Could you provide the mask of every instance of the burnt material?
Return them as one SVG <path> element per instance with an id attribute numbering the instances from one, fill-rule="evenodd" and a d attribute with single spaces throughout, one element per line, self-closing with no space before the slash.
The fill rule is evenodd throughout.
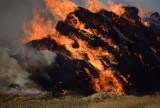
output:
<path id="1" fill-rule="evenodd" d="M 124 16 L 131 18 L 137 19 L 141 17 L 138 16 L 139 10 L 135 7 L 123 7 L 125 10 Z"/>
<path id="2" fill-rule="evenodd" d="M 158 12 L 156 12 L 152 14 L 151 17 L 155 17 L 160 18 L 160 16 Z"/>
<path id="3" fill-rule="evenodd" d="M 57 31 L 61 34 L 73 40 L 74 42 L 71 46 L 77 50 L 80 46 L 78 40 L 84 41 L 88 45 L 86 47 L 96 51 L 96 48 L 100 48 L 108 52 L 114 57 L 114 60 L 106 56 L 100 55 L 98 60 L 100 60 L 104 67 L 104 69 L 111 68 L 116 71 L 115 76 L 120 80 L 122 79 L 117 75 L 122 75 L 128 80 L 128 84 L 123 87 L 126 93 L 133 89 L 138 91 L 147 92 L 151 92 L 155 91 L 160 90 L 160 32 L 152 26 L 147 27 L 141 23 L 141 19 L 138 15 L 138 9 L 134 7 L 123 7 L 126 11 L 123 16 L 118 16 L 114 13 L 103 10 L 97 13 L 93 13 L 83 8 L 79 7 L 78 9 L 68 15 L 65 21 L 59 21 L 56 27 Z M 63 55 L 59 55 L 56 61 L 59 67 L 52 70 L 45 70 L 51 78 L 51 85 L 56 85 L 56 87 L 61 89 L 74 87 L 91 93 L 92 89 L 90 86 L 90 78 L 84 68 L 90 69 L 90 74 L 96 77 L 98 70 L 88 62 L 89 58 L 87 52 L 83 54 L 85 55 L 84 60 L 72 59 L 67 58 Z M 52 39 L 45 38 L 41 40 L 30 42 L 31 46 L 39 50 L 41 46 L 45 46 L 48 50 L 55 51 L 62 54 L 66 53 L 68 57 L 72 55 L 70 53 L 65 47 L 59 45 Z M 78 26 L 83 25 L 83 29 Z M 52 89 L 56 89 L 54 86 Z M 58 83 L 61 82 L 61 84 Z"/>
<path id="4" fill-rule="evenodd" d="M 66 55 L 70 56 L 71 55 L 69 51 L 65 48 L 65 46 L 60 45 L 54 40 L 50 38 L 52 37 L 48 36 L 47 38 L 44 38 L 40 40 L 34 40 L 26 44 L 28 47 L 32 47 L 38 50 L 49 50 L 53 52 L 58 52 L 63 54 Z"/>
<path id="5" fill-rule="evenodd" d="M 82 60 L 74 59 L 72 60 L 66 57 L 63 56 L 65 55 L 57 54 L 56 61 L 56 65 L 52 64 L 50 66 L 41 68 L 38 69 L 34 79 L 42 86 L 44 90 L 46 90 L 54 92 L 60 92 L 64 90 L 71 90 L 80 93 L 87 94 L 94 93 L 94 91 L 92 85 L 90 85 L 91 77 L 91 76 L 96 78 L 97 76 L 98 78 L 98 69 L 95 68 L 90 64 Z M 93 73 L 89 73 L 84 69 L 87 69 L 91 71 Z"/>

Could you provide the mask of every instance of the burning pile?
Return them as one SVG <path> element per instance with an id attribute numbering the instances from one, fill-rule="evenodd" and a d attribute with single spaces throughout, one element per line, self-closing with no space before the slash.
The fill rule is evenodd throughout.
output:
<path id="1" fill-rule="evenodd" d="M 57 91 L 64 91 L 65 93 L 76 92 L 89 94 L 102 91 L 109 92 L 113 92 L 117 94 L 122 95 L 132 90 L 147 92 L 145 91 L 155 91 L 160 89 L 160 72 L 159 74 L 160 66 L 160 37 L 159 20 L 155 20 L 155 18 L 160 19 L 157 15 L 153 14 L 152 17 L 144 19 L 138 16 L 139 10 L 134 7 L 129 7 L 111 3 L 111 7 L 104 6 L 98 2 L 98 6 L 88 1 L 89 7 L 88 9 L 76 6 L 75 4 L 68 0 L 46 0 L 46 4 L 55 18 L 51 18 L 45 14 L 44 16 L 39 15 L 39 13 L 34 10 L 34 17 L 32 21 L 27 23 L 24 28 L 28 37 L 25 39 L 26 45 L 40 51 L 43 50 L 47 50 L 56 53 L 55 61 L 48 65 L 36 67 L 33 77 L 34 81 L 41 85 L 43 89 L 54 92 Z M 69 6 L 64 9 L 64 6 Z M 99 7 L 100 5 L 103 9 Z"/>

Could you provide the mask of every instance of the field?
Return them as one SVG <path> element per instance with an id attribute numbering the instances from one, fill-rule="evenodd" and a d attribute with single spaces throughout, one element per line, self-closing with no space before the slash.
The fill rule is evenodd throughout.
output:
<path id="1" fill-rule="evenodd" d="M 101 92 L 103 93 L 97 93 L 93 95 L 89 96 L 71 95 L 67 95 L 59 97 L 56 98 L 49 93 L 42 93 L 35 95 L 1 95 L 0 98 L 0 107 L 3 108 L 45 108 L 160 108 L 160 94 L 158 93 L 153 95 L 137 96 L 118 96 L 111 93 L 107 93 Z"/>

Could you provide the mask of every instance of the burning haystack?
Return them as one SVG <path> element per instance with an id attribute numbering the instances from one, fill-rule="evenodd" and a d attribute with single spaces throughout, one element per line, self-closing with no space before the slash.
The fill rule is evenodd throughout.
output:
<path id="1" fill-rule="evenodd" d="M 65 20 L 59 21 L 56 25 L 56 32 L 53 34 L 48 34 L 48 36 L 42 39 L 34 40 L 27 43 L 27 45 L 34 48 L 38 50 L 48 50 L 57 53 L 56 63 L 53 67 L 55 68 L 47 67 L 44 69 L 40 69 L 37 73 L 37 78 L 36 80 L 44 89 L 54 91 L 59 91 L 68 90 L 81 92 L 86 93 L 92 93 L 104 91 L 109 92 L 113 92 L 117 94 L 124 94 L 134 89 L 134 90 L 146 92 L 151 91 L 155 91 L 160 89 L 160 72 L 159 74 L 160 66 L 160 31 L 157 26 L 153 24 L 153 15 L 145 20 L 138 16 L 139 11 L 137 8 L 124 6 L 125 7 L 120 7 L 124 10 L 120 15 L 113 12 L 105 10 L 105 9 L 95 13 L 81 7 L 75 8 L 75 11 L 69 13 Z M 160 23 L 158 19 L 156 24 Z M 155 17 L 159 18 L 156 13 Z"/>
<path id="2" fill-rule="evenodd" d="M 0 77 L 0 88 L 3 83 L 7 89 L 14 86 L 27 90 L 27 81 L 25 80 L 31 79 L 39 85 L 44 90 L 54 92 L 63 92 L 64 94 L 77 92 L 75 93 L 90 94 L 100 92 L 112 92 L 116 94 L 122 95 L 132 92 L 130 91 L 147 92 L 152 92 L 160 90 L 160 36 L 160 17 L 159 13 L 154 13 L 150 16 L 143 18 L 139 15 L 143 13 L 139 9 L 135 7 L 124 6 L 120 3 L 109 2 L 107 7 L 97 0 L 90 1 L 86 0 L 88 7 L 84 8 L 78 6 L 69 0 L 45 0 L 47 8 L 43 13 L 39 13 L 34 7 L 33 12 L 33 19 L 24 24 L 24 32 L 27 38 L 23 39 L 25 48 L 19 53 L 15 53 L 8 52 L 6 57 L 8 61 L 10 70 L 7 70 L 7 73 L 3 72 L 6 68 L 2 66 L 1 68 L 1 72 L 8 80 L 4 79 L 4 76 Z M 0 57 L 6 55 L 0 51 Z M 19 69 L 14 71 L 14 66 Z M 11 72 L 12 76 L 9 76 Z"/>

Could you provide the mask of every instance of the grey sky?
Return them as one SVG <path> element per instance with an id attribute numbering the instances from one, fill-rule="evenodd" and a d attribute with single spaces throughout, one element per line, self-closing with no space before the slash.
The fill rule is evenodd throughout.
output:
<path id="1" fill-rule="evenodd" d="M 160 12 L 160 0 L 118 0 L 120 1 L 124 1 L 132 3 L 134 5 L 138 4 L 139 3 L 143 4 L 144 7 L 149 8 L 154 11 L 156 11 Z"/>

